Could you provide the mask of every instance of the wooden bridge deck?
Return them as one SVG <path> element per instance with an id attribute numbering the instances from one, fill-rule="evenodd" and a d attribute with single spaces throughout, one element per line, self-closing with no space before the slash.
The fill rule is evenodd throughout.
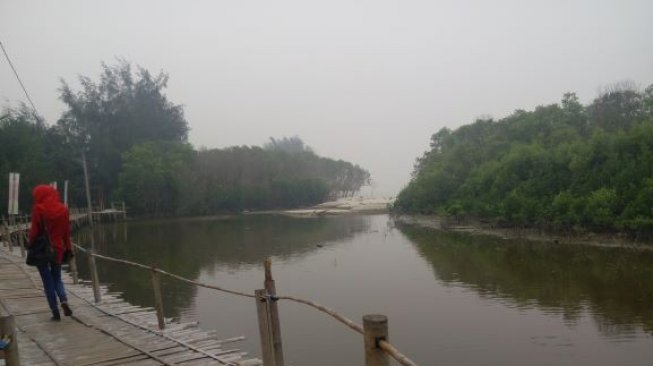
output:
<path id="1" fill-rule="evenodd" d="M 232 345 L 245 337 L 219 340 L 215 333 L 199 329 L 197 323 L 179 324 L 169 323 L 164 331 L 158 331 L 156 316 L 153 309 L 137 307 L 124 302 L 117 295 L 108 293 L 103 289 L 103 301 L 99 304 L 93 303 L 93 289 L 83 284 L 74 285 L 68 273 L 63 273 L 69 302 L 74 312 L 72 317 L 63 316 L 60 322 L 50 321 L 51 314 L 44 295 L 38 271 L 33 267 L 26 266 L 18 251 L 10 252 L 4 247 L 0 251 L 0 315 L 13 314 L 18 331 L 18 342 L 21 365 L 100 365 L 104 366 L 119 365 L 139 366 L 160 365 L 245 365 L 249 366 L 262 365 L 259 359 L 246 359 L 246 354 Z"/>

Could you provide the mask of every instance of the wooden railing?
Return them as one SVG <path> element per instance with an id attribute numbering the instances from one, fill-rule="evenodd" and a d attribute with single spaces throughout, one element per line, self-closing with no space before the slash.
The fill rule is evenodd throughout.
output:
<path id="1" fill-rule="evenodd" d="M 383 315 L 364 315 L 362 327 L 346 317 L 318 303 L 308 300 L 291 296 L 277 295 L 271 271 L 271 262 L 268 258 L 264 263 L 265 271 L 264 289 L 255 290 L 253 294 L 191 280 L 155 267 L 123 259 L 115 258 L 95 253 L 94 249 L 88 249 L 75 245 L 76 249 L 87 254 L 93 289 L 96 302 L 101 302 L 100 282 L 97 273 L 95 258 L 140 268 L 151 272 L 155 305 L 159 327 L 162 331 L 165 327 L 159 275 L 166 276 L 193 285 L 244 297 L 256 299 L 257 313 L 263 360 L 265 366 L 283 366 L 283 353 L 277 304 L 279 300 L 285 300 L 307 305 L 331 317 L 364 336 L 366 366 L 381 366 L 389 365 L 388 355 L 404 366 L 417 366 L 414 362 L 404 355 L 388 341 L 388 334 L 387 317 Z"/>
<path id="2" fill-rule="evenodd" d="M 159 276 L 166 276 L 196 286 L 254 299 L 256 303 L 257 314 L 263 361 L 265 366 L 284 366 L 284 361 L 278 310 L 278 301 L 283 300 L 290 301 L 308 306 L 331 317 L 359 334 L 364 336 L 365 366 L 389 366 L 389 356 L 400 364 L 406 366 L 417 366 L 388 341 L 388 324 L 386 315 L 371 314 L 363 316 L 363 326 L 359 325 L 346 317 L 327 307 L 312 301 L 292 296 L 278 295 L 272 274 L 270 258 L 266 259 L 264 263 L 265 273 L 264 288 L 256 290 L 252 293 L 225 288 L 188 279 L 153 266 L 99 254 L 92 248 L 87 249 L 74 243 L 74 248 L 79 252 L 85 253 L 87 257 L 95 303 L 101 303 L 100 281 L 97 270 L 96 258 L 142 269 L 150 272 L 153 290 L 153 294 L 159 329 L 165 330 L 165 322 L 163 311 L 162 293 Z M 10 238 L 9 243 L 10 251 L 13 245 L 20 246 L 23 257 L 24 251 L 26 225 L 12 232 L 9 228 L 10 223 L 6 223 L 3 238 Z M 70 263 L 74 282 L 77 282 L 76 255 Z M 12 240 L 16 232 L 20 232 L 22 240 L 16 241 Z"/>

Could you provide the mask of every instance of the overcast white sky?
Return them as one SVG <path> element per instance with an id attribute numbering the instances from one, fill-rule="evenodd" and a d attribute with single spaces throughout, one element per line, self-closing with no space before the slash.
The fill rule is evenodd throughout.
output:
<path id="1" fill-rule="evenodd" d="M 163 70 L 171 75 L 167 94 L 172 102 L 184 105 L 191 130 L 190 141 L 196 146 L 260 145 L 272 137 L 298 135 L 319 154 L 360 164 L 371 172 L 377 184 L 376 194 L 394 194 L 408 182 L 414 159 L 427 149 L 430 135 L 445 126 L 455 128 L 485 114 L 500 118 L 517 109 L 531 109 L 538 105 L 558 102 L 564 92 L 575 91 L 584 104 L 595 98 L 599 87 L 629 79 L 644 87 L 653 83 L 653 0 L 446 1 L 360 1 L 350 0 L 306 1 L 144 1 L 64 1 L 0 0 L 0 36 L 40 113 L 53 124 L 64 109 L 58 98 L 59 77 L 73 83 L 79 74 L 97 78 L 102 60 L 110 64 L 119 56 L 155 72 Z M 0 57 L 0 104 L 13 105 L 26 100 L 6 61 Z"/>

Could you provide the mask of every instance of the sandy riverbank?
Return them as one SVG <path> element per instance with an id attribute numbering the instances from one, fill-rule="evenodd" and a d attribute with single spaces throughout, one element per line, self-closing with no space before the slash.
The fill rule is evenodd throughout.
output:
<path id="1" fill-rule="evenodd" d="M 300 217 L 315 217 L 331 215 L 358 214 L 388 213 L 390 205 L 394 202 L 394 198 L 348 198 L 330 202 L 326 202 L 315 206 L 303 209 L 285 210 L 280 212 L 283 214 Z"/>

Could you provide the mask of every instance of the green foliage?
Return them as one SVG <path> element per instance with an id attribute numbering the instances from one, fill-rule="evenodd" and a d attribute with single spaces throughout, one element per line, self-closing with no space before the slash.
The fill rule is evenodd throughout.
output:
<path id="1" fill-rule="evenodd" d="M 133 212 L 158 214 L 164 212 L 168 213 L 176 211 L 180 193 L 180 178 L 179 173 L 184 165 L 191 160 L 193 152 L 189 145 L 175 142 L 159 142 L 142 143 L 134 146 L 123 155 L 123 164 L 119 179 L 119 193 Z"/>
<path id="2" fill-rule="evenodd" d="M 141 67 L 134 72 L 128 62 L 120 61 L 114 66 L 104 64 L 98 81 L 80 76 L 81 89 L 76 91 L 62 81 L 61 99 L 68 107 L 55 126 L 49 127 L 24 106 L 18 110 L 4 110 L 0 117 L 0 192 L 7 192 L 8 172 L 21 172 L 20 208 L 27 212 L 31 205 L 31 189 L 37 184 L 69 180 L 71 205 L 86 206 L 81 159 L 82 153 L 87 157 L 93 204 L 106 203 L 112 200 L 125 200 L 131 212 L 146 214 L 206 214 L 230 211 L 296 207 L 317 204 L 331 198 L 351 196 L 370 181 L 369 172 L 349 162 L 319 157 L 298 136 L 272 139 L 263 147 L 239 147 L 195 151 L 186 143 L 188 130 L 182 107 L 169 101 L 164 92 L 169 77 L 164 73 L 153 75 Z M 6 200 L 0 200 L 0 208 L 6 212 Z"/>
<path id="3" fill-rule="evenodd" d="M 306 206 L 320 203 L 331 197 L 353 194 L 369 181 L 369 173 L 363 169 L 350 163 L 317 156 L 296 137 L 303 149 L 296 149 L 266 148 L 243 146 L 199 151 L 193 161 L 184 171 L 184 185 L 181 212 L 195 214 L 208 214 L 217 212 L 268 209 Z"/>
<path id="4" fill-rule="evenodd" d="M 134 146 L 123 155 L 123 163 L 120 175 L 119 196 L 123 198 L 133 212 L 157 214 L 205 214 L 306 206 L 323 202 L 330 196 L 332 180 L 340 176 L 329 169 L 334 164 L 338 166 L 342 175 L 347 175 L 353 165 L 319 157 L 311 152 L 289 153 L 283 150 L 270 150 L 257 147 L 236 147 L 195 152 L 189 145 L 175 142 L 148 142 Z M 369 176 L 364 170 L 355 167 L 354 172 Z M 349 187 L 354 191 L 360 187 Z"/>
<path id="5" fill-rule="evenodd" d="M 65 138 L 57 128 L 48 128 L 40 117 L 23 105 L 18 109 L 5 109 L 0 115 L 0 178 L 0 190 L 4 195 L 8 190 L 8 173 L 13 172 L 20 172 L 19 209 L 23 212 L 29 212 L 32 204 L 31 189 L 38 184 L 58 181 L 60 185 L 65 180 L 77 174 L 76 165 L 65 142 Z M 0 199 L 0 211 L 7 213 L 7 199 Z M 70 184 L 71 190 L 82 182 L 73 180 Z"/>
<path id="6" fill-rule="evenodd" d="M 399 195 L 394 207 L 397 211 L 443 214 L 477 217 L 511 225 L 539 227 L 557 230 L 581 230 L 604 231 L 625 230 L 642 235 L 650 235 L 653 221 L 653 120 L 653 84 L 640 93 L 627 85 L 618 85 L 598 97 L 587 107 L 582 106 L 573 92 L 565 94 L 560 105 L 539 106 L 533 112 L 519 111 L 498 121 L 480 120 L 455 130 L 443 129 L 431 137 L 431 149 L 418 159 L 411 182 Z"/>

